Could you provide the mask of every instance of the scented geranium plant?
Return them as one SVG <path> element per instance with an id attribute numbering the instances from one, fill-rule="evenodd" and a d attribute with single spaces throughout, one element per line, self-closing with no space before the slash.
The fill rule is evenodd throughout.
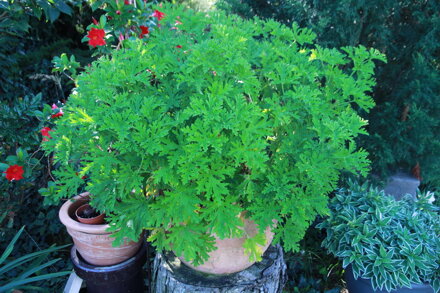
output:
<path id="1" fill-rule="evenodd" d="M 390 291 L 402 287 L 410 288 L 412 284 L 428 283 L 433 287 L 435 292 L 440 292 L 440 220 L 439 209 L 430 202 L 432 197 L 432 193 L 419 194 L 416 202 L 410 196 L 398 202 L 392 197 L 387 195 L 381 190 L 370 186 L 366 183 L 362 185 L 350 182 L 348 189 L 341 189 L 331 201 L 330 206 L 331 211 L 328 219 L 317 226 L 326 230 L 327 235 L 322 245 L 332 254 L 342 259 L 344 269 L 350 264 L 355 280 L 359 277 L 370 279 L 374 290 L 385 290 Z"/>
<path id="2" fill-rule="evenodd" d="M 243 212 L 259 225 L 260 233 L 245 240 L 246 251 L 256 260 L 261 256 L 258 244 L 264 243 L 264 231 L 269 225 L 274 230 L 276 242 L 282 241 L 286 250 L 295 250 L 306 229 L 316 216 L 327 212 L 327 194 L 335 188 L 341 170 L 366 174 L 368 167 L 367 153 L 357 149 L 354 140 L 366 124 L 356 113 L 353 106 L 369 110 L 374 104 L 368 93 L 375 84 L 373 76 L 374 59 L 385 60 L 375 49 L 345 47 L 341 50 L 321 48 L 313 45 L 314 33 L 294 25 L 289 28 L 274 21 L 246 20 L 219 12 L 203 14 L 164 5 L 160 28 L 152 31 L 148 42 L 137 40 L 126 42 L 123 48 L 101 58 L 77 78 L 77 86 L 63 109 L 65 115 L 59 119 L 44 147 L 47 152 L 54 152 L 54 160 L 60 166 L 53 173 L 57 181 L 50 199 L 70 198 L 83 188 L 91 193 L 91 205 L 106 213 L 118 244 L 125 237 L 136 239 L 143 229 L 151 229 L 150 241 L 159 249 L 172 250 L 197 264 L 207 259 L 209 251 L 215 250 L 214 235 L 220 238 L 243 236 L 243 223 L 238 215 Z M 175 28 L 176 19 L 181 23 Z"/>

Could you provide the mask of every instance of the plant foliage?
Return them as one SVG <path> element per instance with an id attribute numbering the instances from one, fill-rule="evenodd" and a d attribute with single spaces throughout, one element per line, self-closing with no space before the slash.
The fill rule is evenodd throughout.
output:
<path id="1" fill-rule="evenodd" d="M 341 189 L 330 202 L 331 216 L 317 227 L 326 229 L 327 235 L 322 244 L 329 252 L 343 260 L 343 268 L 351 265 L 355 280 L 359 277 L 370 279 L 374 290 L 384 290 L 390 291 L 400 287 L 409 287 L 413 284 L 430 283 L 436 293 L 440 291 L 440 225 L 439 208 L 429 203 L 430 193 L 419 195 L 419 200 L 415 201 L 409 197 L 398 201 L 375 188 L 350 182 L 349 189 Z"/>
<path id="2" fill-rule="evenodd" d="M 0 2 L 0 65 L 2 69 L 0 73 L 0 212 L 0 251 L 4 250 L 21 226 L 26 225 L 26 237 L 20 237 L 14 245 L 19 248 L 13 252 L 15 258 L 49 246 L 53 243 L 65 241 L 67 233 L 62 230 L 55 207 L 43 207 L 42 197 L 37 193 L 40 187 L 47 185 L 48 172 L 46 166 L 49 162 L 40 149 L 41 137 L 41 121 L 45 121 L 52 114 L 49 105 L 65 99 L 61 76 L 51 74 L 51 60 L 53 56 L 64 51 L 70 52 L 75 51 L 78 57 L 80 51 L 75 43 L 75 38 L 80 42 L 79 32 L 82 19 L 91 19 L 88 10 L 77 7 L 83 1 L 61 1 L 8 0 Z M 6 177 L 4 172 L 14 164 L 24 169 L 23 179 L 10 181 Z M 23 267 L 17 266 L 7 273 L 10 280 L 14 278 Z M 67 264 L 61 261 L 51 265 L 59 270 Z M 50 280 L 51 289 L 57 291 L 55 283 L 60 279 Z"/>
<path id="3" fill-rule="evenodd" d="M 345 1 L 343 6 L 340 1 L 290 0 L 224 0 L 219 2 L 223 8 L 250 19 L 256 15 L 265 18 L 273 18 L 286 24 L 297 22 L 302 26 L 310 27 L 318 34 L 317 43 L 323 46 L 337 47 L 362 45 L 376 48 L 387 55 L 389 62 L 378 66 L 377 75 L 378 84 L 372 93 L 377 106 L 367 115 L 360 112 L 370 123 L 368 130 L 370 136 L 362 138 L 361 144 L 370 154 L 374 173 L 384 176 L 388 173 L 400 168 L 407 172 L 414 170 L 414 174 L 434 188 L 440 186 L 440 178 L 438 170 L 440 163 L 440 126 L 438 116 L 440 112 L 440 64 L 438 60 L 440 36 L 440 2 L 431 0 L 399 0 Z"/>
<path id="4" fill-rule="evenodd" d="M 357 149 L 354 140 L 366 124 L 356 113 L 352 105 L 368 110 L 374 105 L 368 93 L 375 84 L 373 76 L 374 60 L 385 60 L 377 50 L 361 47 L 344 47 L 341 51 L 313 45 L 315 34 L 294 24 L 290 28 L 274 21 L 244 20 L 218 11 L 207 15 L 165 5 L 160 9 L 166 14 L 159 29 L 152 31 L 149 42 L 131 41 L 126 43 L 126 47 L 101 58 L 77 78 L 77 86 L 64 109 L 65 115 L 58 120 L 49 140 L 43 144 L 48 153 L 54 151 L 54 159 L 61 167 L 53 172 L 57 180 L 50 201 L 73 197 L 83 185 L 92 195 L 91 204 L 108 215 L 118 243 L 125 237 L 136 239 L 144 228 L 152 229 L 151 241 L 160 249 L 171 249 L 198 264 L 207 258 L 207 253 L 215 248 L 213 233 L 222 238 L 244 235 L 239 215 L 243 211 L 260 226 L 260 233 L 245 242 L 247 251 L 258 255 L 258 244 L 262 242 L 262 233 L 269 225 L 275 230 L 275 241 L 283 240 L 285 250 L 298 250 L 297 244 L 316 215 L 326 213 L 327 194 L 335 188 L 340 170 L 367 173 L 368 167 L 366 152 Z M 176 29 L 175 20 L 182 22 Z"/>
<path id="5" fill-rule="evenodd" d="M 50 253 L 57 251 L 67 246 L 53 246 L 47 249 L 27 254 L 13 260 L 8 259 L 14 248 L 16 242 L 22 233 L 25 227 L 23 226 L 16 234 L 0 257 L 0 292 L 12 292 L 19 289 L 25 290 L 40 291 L 40 287 L 28 285 L 33 283 L 70 274 L 70 271 L 63 271 L 52 273 L 41 273 L 46 269 L 62 259 L 61 258 L 46 261 L 46 259 Z"/>

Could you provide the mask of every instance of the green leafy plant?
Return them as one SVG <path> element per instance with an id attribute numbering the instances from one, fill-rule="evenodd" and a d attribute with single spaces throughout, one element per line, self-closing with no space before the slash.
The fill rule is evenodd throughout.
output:
<path id="1" fill-rule="evenodd" d="M 372 94 L 377 106 L 368 114 L 360 112 L 370 123 L 368 127 L 369 136 L 362 137 L 359 145 L 370 151 L 373 173 L 385 178 L 391 172 L 401 169 L 418 177 L 432 189 L 440 187 L 440 176 L 437 170 L 440 163 L 440 125 L 437 118 L 440 111 L 440 64 L 438 60 L 440 36 L 440 1 L 419 1 L 405 0 L 399 1 L 379 0 L 365 1 L 351 0 L 342 5 L 340 1 L 322 0 L 221 0 L 218 5 L 226 10 L 250 19 L 256 15 L 263 18 L 272 18 L 286 24 L 296 21 L 302 26 L 312 28 L 318 35 L 317 44 L 327 47 L 352 46 L 362 45 L 376 48 L 387 55 L 389 62 L 385 64 L 379 64 L 376 72 L 378 83 Z"/>
<path id="2" fill-rule="evenodd" d="M 354 140 L 366 124 L 356 113 L 352 105 L 368 110 L 374 105 L 368 94 L 375 82 L 373 76 L 374 60 L 386 60 L 378 51 L 361 47 L 346 47 L 339 51 L 313 45 L 314 33 L 295 24 L 290 28 L 274 21 L 244 21 L 217 11 L 207 15 L 165 5 L 160 9 L 165 15 L 160 28 L 151 32 L 149 42 L 130 40 L 124 48 L 102 57 L 76 79 L 77 87 L 70 97 L 56 126 L 43 146 L 48 153 L 54 152 L 54 160 L 60 167 L 52 172 L 57 180 L 46 195 L 52 201 L 71 197 L 83 189 L 90 192 L 92 205 L 100 211 L 105 211 L 118 244 L 125 237 L 136 239 L 144 228 L 152 230 L 150 239 L 158 249 L 172 250 L 197 264 L 208 258 L 208 252 L 215 249 L 213 233 L 222 238 L 243 236 L 243 223 L 237 215 L 244 212 L 259 225 L 260 233 L 245 242 L 246 250 L 257 259 L 261 256 L 258 245 L 264 241 L 263 232 L 270 225 L 276 234 L 275 241 L 283 241 L 286 250 L 295 250 L 306 229 L 316 216 L 327 212 L 327 194 L 335 188 L 340 170 L 366 174 L 368 167 L 366 152 L 357 149 Z"/>
<path id="3" fill-rule="evenodd" d="M 28 284 L 59 277 L 70 274 L 70 271 L 64 271 L 52 273 L 40 273 L 62 259 L 59 258 L 45 262 L 50 253 L 57 251 L 68 246 L 53 246 L 47 249 L 27 254 L 13 260 L 8 259 L 14 248 L 16 242 L 22 233 L 25 227 L 23 226 L 16 234 L 0 257 L 0 292 L 10 292 L 19 289 L 26 290 L 39 291 L 42 289 Z"/>
<path id="4" fill-rule="evenodd" d="M 343 267 L 352 266 L 353 275 L 355 279 L 359 277 L 370 279 L 374 289 L 394 290 L 399 287 L 409 287 L 413 284 L 428 283 L 434 288 L 435 292 L 440 292 L 440 238 L 440 220 L 439 209 L 430 203 L 432 193 L 419 194 L 419 198 L 416 202 L 409 197 L 398 201 L 376 188 L 370 187 L 366 184 L 362 185 L 350 182 L 348 189 L 341 189 L 330 202 L 330 217 L 317 227 L 326 229 L 327 235 L 322 244 L 329 252 L 343 260 Z"/>

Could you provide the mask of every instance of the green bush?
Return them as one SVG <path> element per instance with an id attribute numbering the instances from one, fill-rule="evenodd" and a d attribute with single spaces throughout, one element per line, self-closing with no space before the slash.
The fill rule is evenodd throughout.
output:
<path id="1" fill-rule="evenodd" d="M 440 123 L 438 117 L 440 110 L 440 82 L 439 67 L 440 17 L 438 13 L 440 6 L 438 1 L 428 0 L 424 1 L 400 0 L 346 1 L 342 6 L 340 1 L 288 0 L 221 0 L 219 6 L 250 19 L 255 15 L 266 18 L 274 18 L 286 24 L 296 22 L 317 32 L 317 43 L 323 46 L 337 47 L 362 45 L 375 48 L 387 55 L 389 62 L 378 66 L 377 77 L 378 83 L 374 90 L 373 95 L 377 105 L 369 114 L 360 112 L 370 123 L 368 130 L 371 136 L 362 138 L 361 145 L 369 151 L 372 162 L 373 172 L 383 177 L 389 173 L 401 169 L 423 179 L 428 184 L 434 187 L 440 186 L 440 178 L 438 170 L 440 163 Z"/>
<path id="2" fill-rule="evenodd" d="M 54 151 L 54 159 L 60 168 L 53 172 L 57 180 L 52 193 L 46 191 L 51 201 L 72 197 L 83 188 L 92 194 L 91 204 L 101 211 L 105 211 L 119 242 L 125 237 L 136 239 L 144 228 L 152 230 L 151 241 L 160 249 L 172 249 L 178 254 L 199 263 L 207 258 L 207 252 L 214 249 L 212 232 L 222 238 L 242 235 L 242 223 L 237 216 L 243 211 L 260 226 L 260 232 L 277 220 L 275 241 L 283 240 L 285 250 L 295 250 L 306 229 L 316 216 L 326 211 L 327 195 L 336 185 L 341 169 L 365 174 L 368 168 L 365 151 L 357 150 L 354 140 L 366 123 L 356 113 L 351 104 L 367 110 L 374 105 L 367 93 L 374 84 L 372 59 L 384 60 L 384 56 L 372 49 L 346 47 L 339 51 L 313 45 L 314 33 L 296 26 L 290 28 L 273 21 L 244 21 L 236 17 L 227 17 L 224 13 L 200 14 L 164 6 L 161 11 L 165 13 L 160 29 L 153 31 L 148 42 L 126 42 L 126 47 L 107 57 L 102 57 L 77 78 L 77 86 L 65 107 L 65 114 L 56 123 L 56 129 L 50 132 L 51 138 L 42 145 L 48 153 Z M 246 249 L 257 259 L 260 255 L 256 244 L 264 242 L 264 235 L 260 233 L 246 240 Z M 182 23 L 175 29 L 176 18 Z"/>
<path id="3" fill-rule="evenodd" d="M 70 271 L 46 272 L 50 267 L 61 260 L 60 258 L 49 260 L 46 258 L 52 253 L 58 251 L 67 246 L 53 246 L 47 249 L 42 250 L 26 254 L 18 258 L 10 258 L 10 256 L 18 239 L 26 227 L 23 226 L 15 235 L 0 257 L 0 292 L 15 292 L 19 290 L 29 290 L 28 292 L 42 291 L 43 289 L 41 283 L 46 280 L 56 278 L 70 274 Z"/>
<path id="4" fill-rule="evenodd" d="M 42 199 L 38 192 L 39 188 L 46 185 L 48 177 L 47 166 L 51 164 L 40 149 L 42 122 L 52 115 L 50 105 L 65 100 L 69 87 L 65 85 L 66 78 L 51 73 L 51 58 L 63 51 L 85 52 L 78 47 L 81 37 L 78 31 L 81 17 L 91 18 L 88 10 L 84 9 L 82 14 L 72 14 L 83 8 L 75 6 L 82 2 L 44 1 L 8 1 L 0 2 L 0 65 L 3 69 L 0 73 L 0 162 L 0 172 L 5 172 L 9 167 L 17 165 L 23 168 L 23 179 L 8 180 L 4 173 L 0 178 L 0 239 L 0 250 L 4 249 L 19 227 L 27 225 L 32 241 L 18 240 L 18 244 L 22 249 L 17 253 L 25 253 L 35 250 L 37 246 L 46 247 L 56 240 L 63 239 L 63 235 L 58 233 L 61 226 L 56 220 L 57 214 L 47 208 L 42 208 Z"/>
<path id="5" fill-rule="evenodd" d="M 414 201 L 411 197 L 398 201 L 375 188 L 370 187 L 365 184 L 361 186 L 355 183 L 351 183 L 348 189 L 341 189 L 330 202 L 331 213 L 329 219 L 317 226 L 326 230 L 327 235 L 322 245 L 332 254 L 342 259 L 344 268 L 351 264 L 355 280 L 359 277 L 370 279 L 374 290 L 384 290 L 390 291 L 400 287 L 409 287 L 413 284 L 429 283 L 438 293 L 440 289 L 440 238 L 440 220 L 439 209 L 428 201 L 432 194 L 419 195 L 418 201 Z"/>

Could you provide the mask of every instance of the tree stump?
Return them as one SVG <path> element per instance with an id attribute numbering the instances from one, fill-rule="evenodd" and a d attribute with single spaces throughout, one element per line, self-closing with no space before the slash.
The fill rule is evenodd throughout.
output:
<path id="1" fill-rule="evenodd" d="M 282 292 L 282 289 L 286 282 L 286 266 L 281 245 L 269 247 L 263 256 L 263 260 L 240 272 L 226 275 L 216 275 L 208 274 L 196 271 L 186 266 L 171 252 L 157 253 L 153 265 L 153 292 L 160 293 L 182 293 L 186 292 L 227 293 L 255 292 L 274 293 Z"/>

